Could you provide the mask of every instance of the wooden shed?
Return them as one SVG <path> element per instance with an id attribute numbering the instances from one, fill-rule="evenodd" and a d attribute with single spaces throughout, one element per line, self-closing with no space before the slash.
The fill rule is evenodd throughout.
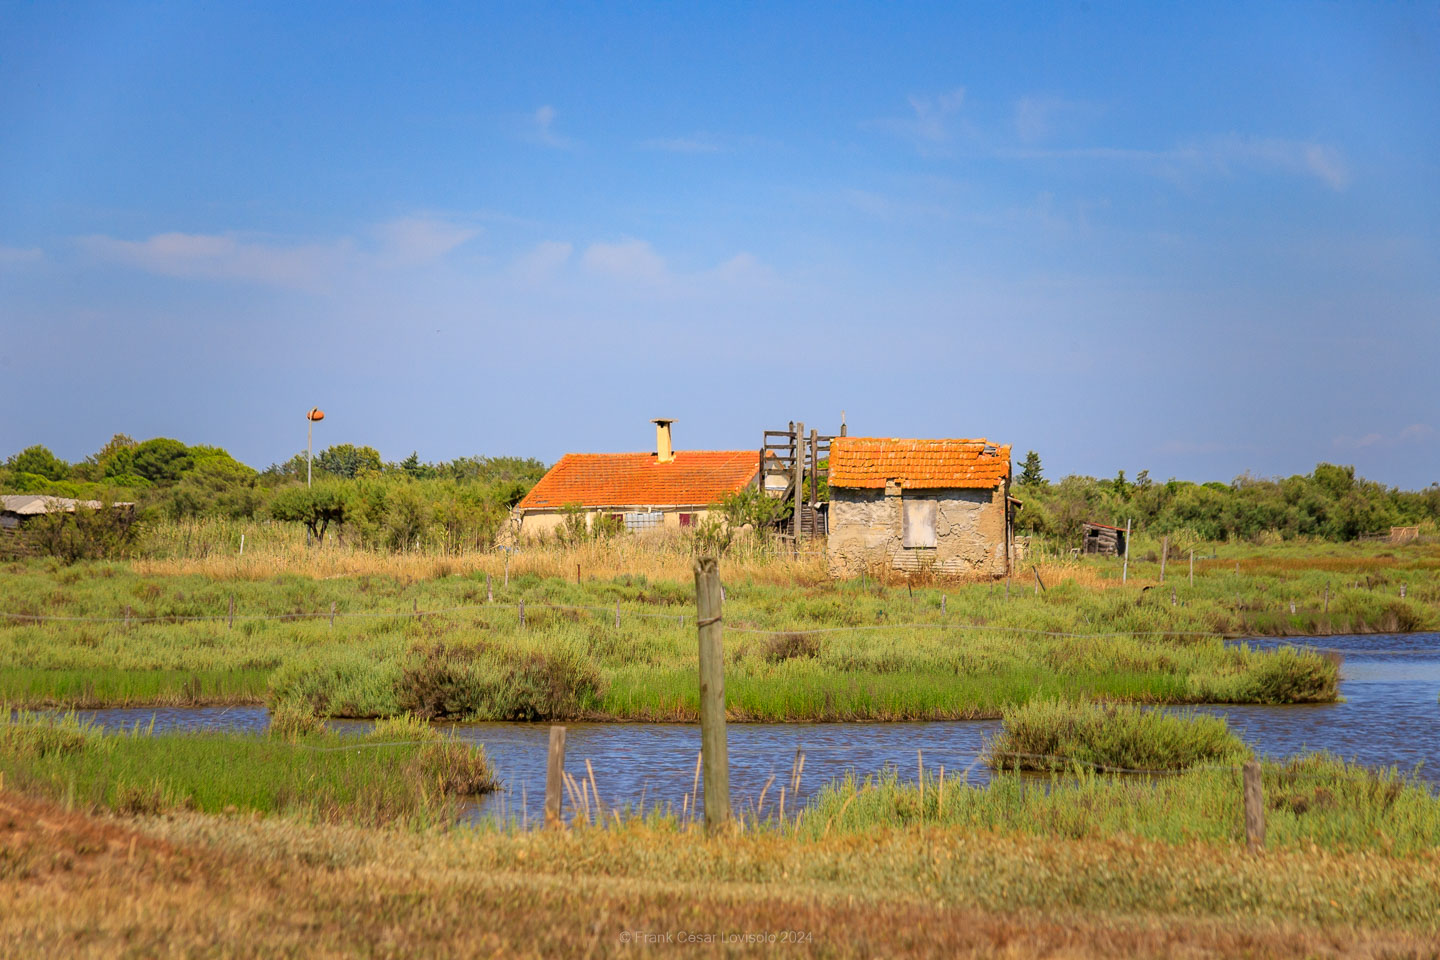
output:
<path id="1" fill-rule="evenodd" d="M 1124 528 L 1091 522 L 1083 522 L 1082 553 L 1109 556 L 1123 555 L 1125 549 L 1126 532 Z"/>

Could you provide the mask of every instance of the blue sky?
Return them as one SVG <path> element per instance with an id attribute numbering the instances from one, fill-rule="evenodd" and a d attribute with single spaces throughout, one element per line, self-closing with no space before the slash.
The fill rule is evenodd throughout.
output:
<path id="1" fill-rule="evenodd" d="M 1042 453 L 1049 474 L 1138 472 L 1200 480 L 1308 472 L 1318 460 L 1352 463 L 1371 479 L 1417 488 L 1440 478 L 1440 10 L 1435 4 L 718 5 L 0 4 L 0 400 L 0 456 L 39 441 L 76 460 L 117 432 L 219 444 L 260 467 L 303 448 L 306 409 L 325 408 L 316 443 L 372 443 L 388 458 L 632 450 L 652 447 L 651 416 L 674 416 L 679 447 L 746 448 L 789 419 L 870 436 L 982 436 Z"/>

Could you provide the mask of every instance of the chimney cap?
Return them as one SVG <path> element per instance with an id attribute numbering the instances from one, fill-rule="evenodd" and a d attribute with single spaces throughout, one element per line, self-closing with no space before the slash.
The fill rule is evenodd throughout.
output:
<path id="1" fill-rule="evenodd" d="M 678 421 L 674 418 L 656 418 L 650 421 L 658 426 L 667 426 Z"/>

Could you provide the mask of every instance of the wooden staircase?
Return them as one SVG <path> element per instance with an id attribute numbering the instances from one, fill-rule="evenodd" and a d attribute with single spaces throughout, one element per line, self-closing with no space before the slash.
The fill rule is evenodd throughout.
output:
<path id="1" fill-rule="evenodd" d="M 764 430 L 762 447 L 759 452 L 760 482 L 764 491 L 771 497 L 797 506 L 785 519 L 776 523 L 775 530 L 782 536 L 794 538 L 797 515 L 800 522 L 800 539 L 822 538 L 828 533 L 828 489 L 821 490 L 821 480 L 828 481 L 828 461 L 832 436 L 823 436 L 813 429 L 806 435 L 803 424 L 792 421 L 786 430 Z M 797 505 L 797 483 L 799 488 Z"/>

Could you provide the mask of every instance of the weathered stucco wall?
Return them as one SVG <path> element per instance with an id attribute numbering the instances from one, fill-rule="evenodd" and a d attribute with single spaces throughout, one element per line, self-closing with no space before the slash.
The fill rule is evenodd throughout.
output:
<path id="1" fill-rule="evenodd" d="M 1006 545 L 1005 498 L 1003 486 L 990 490 L 955 489 L 903 491 L 893 486 L 887 489 L 832 488 L 829 512 L 828 561 L 830 576 L 840 578 L 857 577 L 868 570 L 885 569 L 912 571 L 928 569 L 948 575 L 1004 576 L 1006 569 Z M 907 548 L 903 545 L 902 504 L 906 499 L 936 501 L 936 544 L 934 548 Z"/>
<path id="2" fill-rule="evenodd" d="M 653 509 L 662 513 L 661 526 L 652 530 L 642 531 L 635 535 L 645 535 L 649 533 L 682 529 L 680 525 L 680 513 L 694 513 L 696 525 L 711 514 L 708 507 L 689 507 L 655 508 L 632 507 L 586 512 L 587 527 L 597 515 L 622 514 L 633 511 L 649 512 Z M 557 510 L 528 510 L 518 517 L 518 531 L 521 538 L 539 538 L 552 535 L 564 522 L 565 515 Z"/>

